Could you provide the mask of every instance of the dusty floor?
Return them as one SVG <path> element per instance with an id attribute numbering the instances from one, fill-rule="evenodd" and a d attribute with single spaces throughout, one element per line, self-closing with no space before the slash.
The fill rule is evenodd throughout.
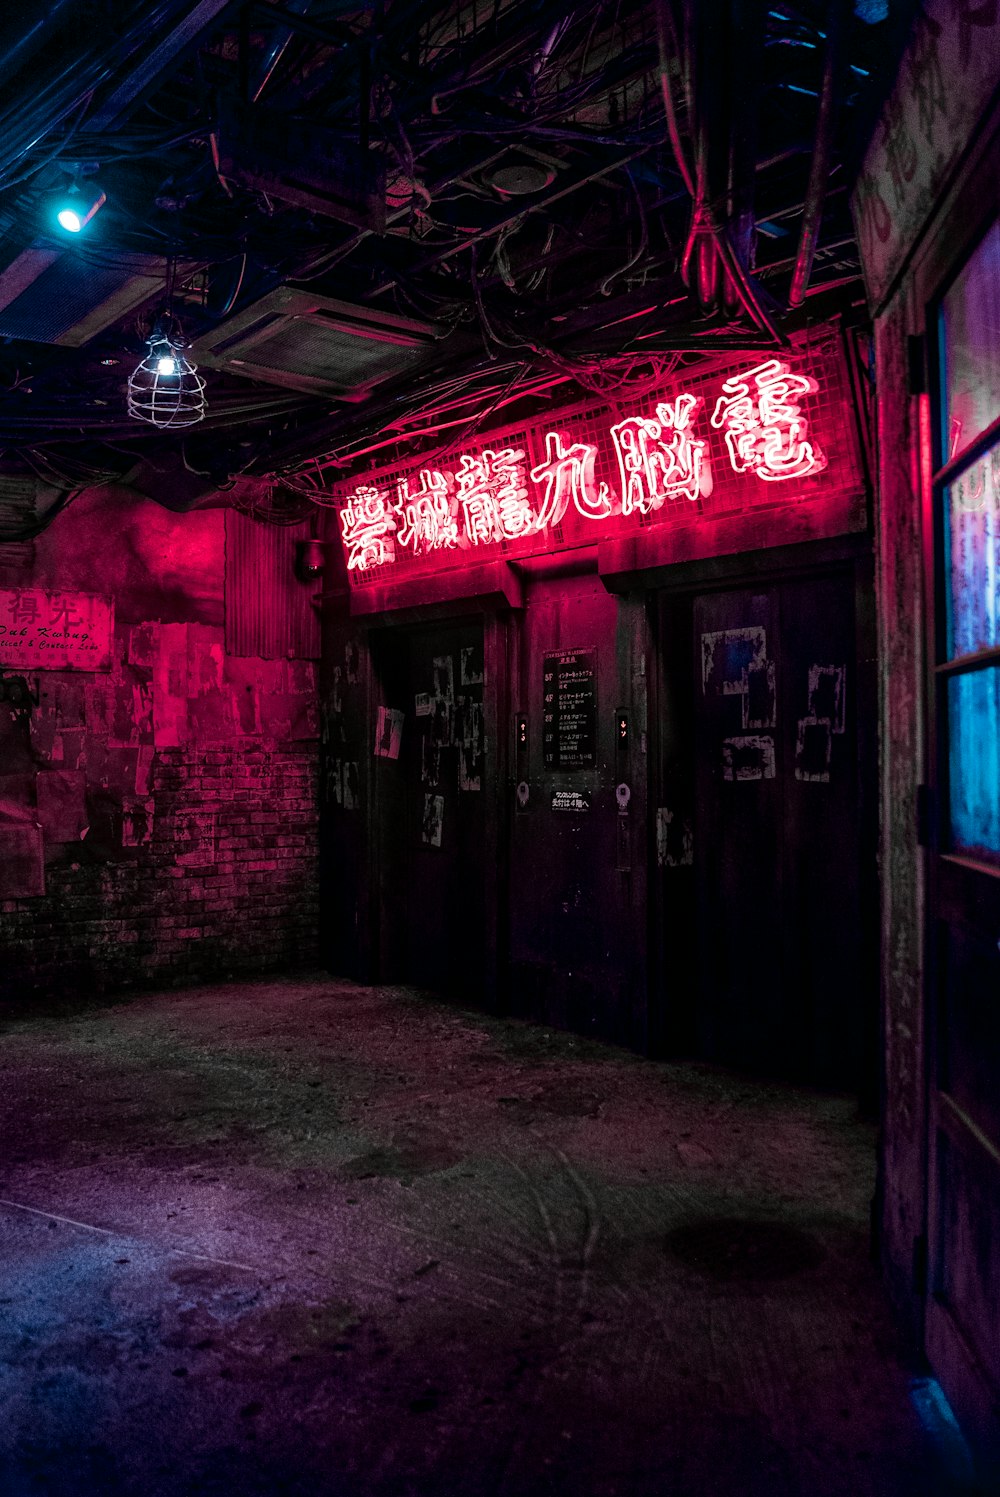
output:
<path id="1" fill-rule="evenodd" d="M 747 1082 L 703 1068 L 655 1064 L 563 1035 L 458 1011 L 402 990 L 362 988 L 321 978 L 240 983 L 0 1016 L 0 1494 L 335 1494 L 339 1497 L 703 1497 L 920 1497 L 953 1491 L 917 1409 L 866 1247 L 874 1139 L 849 1100 Z"/>

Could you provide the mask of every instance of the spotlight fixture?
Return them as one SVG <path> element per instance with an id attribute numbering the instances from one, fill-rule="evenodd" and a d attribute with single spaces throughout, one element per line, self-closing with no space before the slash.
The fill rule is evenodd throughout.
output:
<path id="1" fill-rule="evenodd" d="M 82 190 L 78 180 L 74 180 L 66 191 L 53 200 L 53 209 L 56 222 L 67 233 L 78 234 L 86 227 L 106 202 L 106 193 L 95 183 L 91 182 Z"/>
<path id="2" fill-rule="evenodd" d="M 299 540 L 296 544 L 296 575 L 304 581 L 319 577 L 323 572 L 325 564 L 325 556 L 323 544 L 318 539 Z"/>
<path id="3" fill-rule="evenodd" d="M 174 326 L 170 331 L 161 323 L 157 323 L 147 340 L 148 352 L 128 380 L 128 410 L 130 415 L 160 428 L 176 428 L 190 426 L 202 420 L 206 414 L 205 379 L 197 373 L 197 366 L 186 358 L 187 345 Z"/>

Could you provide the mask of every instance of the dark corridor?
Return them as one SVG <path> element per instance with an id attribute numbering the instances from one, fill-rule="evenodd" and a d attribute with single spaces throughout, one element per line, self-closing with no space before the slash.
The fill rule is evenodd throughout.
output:
<path id="1" fill-rule="evenodd" d="M 375 693 L 373 804 L 375 863 L 373 870 L 379 934 L 380 973 L 384 980 L 409 983 L 443 994 L 482 998 L 485 928 L 484 829 L 484 663 L 482 623 L 472 622 L 387 630 L 371 636 Z"/>

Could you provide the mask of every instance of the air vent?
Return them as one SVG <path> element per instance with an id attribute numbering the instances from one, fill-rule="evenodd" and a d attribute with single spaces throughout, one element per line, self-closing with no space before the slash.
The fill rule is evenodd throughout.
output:
<path id="1" fill-rule="evenodd" d="M 192 352 L 196 362 L 271 383 L 314 393 L 329 393 L 348 400 L 363 399 L 371 387 L 417 365 L 441 335 L 435 327 L 361 306 L 352 305 L 292 287 L 281 287 L 196 341 Z"/>
<path id="2" fill-rule="evenodd" d="M 25 568 L 31 565 L 34 555 L 34 541 L 19 539 L 27 533 L 29 537 L 38 524 L 39 514 L 45 512 L 59 495 L 59 490 L 30 474 L 0 473 L 0 568 Z"/>
<path id="3" fill-rule="evenodd" d="M 63 252 L 41 242 L 26 249 L 0 274 L 0 337 L 80 348 L 96 335 L 154 297 L 163 295 L 166 282 L 165 262 L 158 256 L 129 255 L 127 263 L 94 264 L 73 251 Z M 192 271 L 197 267 L 186 264 L 178 270 Z"/>

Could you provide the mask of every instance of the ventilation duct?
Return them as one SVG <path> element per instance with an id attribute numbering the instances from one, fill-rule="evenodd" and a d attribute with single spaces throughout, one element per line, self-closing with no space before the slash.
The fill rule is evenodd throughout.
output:
<path id="1" fill-rule="evenodd" d="M 442 334 L 433 326 L 284 285 L 195 341 L 191 354 L 196 363 L 311 393 L 335 395 L 344 400 L 363 400 L 373 386 L 408 371 L 423 360 Z"/>
<path id="2" fill-rule="evenodd" d="M 249 189 L 264 192 L 271 198 L 379 234 L 386 232 L 385 166 L 380 157 L 373 151 L 344 138 L 343 134 L 309 121 L 258 106 L 243 109 L 230 105 L 223 114 L 218 137 L 219 171 L 223 178 Z"/>
<path id="3" fill-rule="evenodd" d="M 26 248 L 0 275 L 0 337 L 78 348 L 155 297 L 163 297 L 166 285 L 166 263 L 161 257 L 130 254 L 126 262 L 93 263 L 78 252 L 60 250 L 44 242 Z M 177 271 L 185 276 L 198 268 L 186 261 Z"/>

